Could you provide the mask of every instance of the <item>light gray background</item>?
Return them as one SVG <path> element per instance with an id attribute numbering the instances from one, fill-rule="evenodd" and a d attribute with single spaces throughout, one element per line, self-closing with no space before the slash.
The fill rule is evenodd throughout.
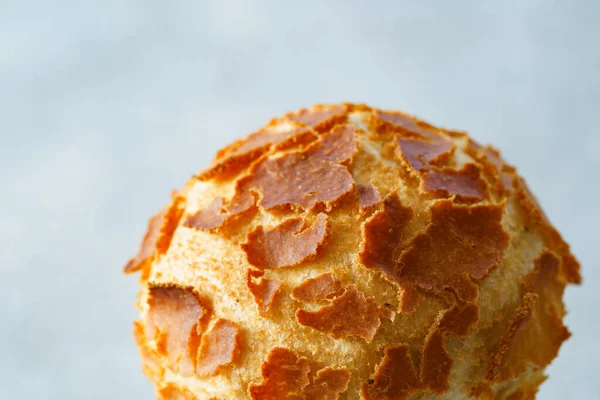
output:
<path id="1" fill-rule="evenodd" d="M 270 117 L 314 102 L 363 101 L 377 106 L 403 109 L 443 126 L 465 129 L 478 139 L 496 144 L 528 180 L 550 217 L 571 244 L 584 267 L 585 285 L 567 290 L 568 323 L 574 334 L 549 370 L 551 378 L 542 388 L 539 399 L 599 399 L 600 381 L 597 375 L 600 288 L 598 226 L 600 143 L 597 118 L 600 102 L 599 1 L 376 1 L 294 1 L 118 1 L 72 1 L 0 1 L 0 277 L 0 399 L 153 399 L 152 389 L 140 372 L 140 361 L 130 333 L 138 278 L 120 274 L 122 265 L 135 252 L 149 216 L 166 202 L 170 191 L 207 163 L 217 148 L 267 122 Z"/>

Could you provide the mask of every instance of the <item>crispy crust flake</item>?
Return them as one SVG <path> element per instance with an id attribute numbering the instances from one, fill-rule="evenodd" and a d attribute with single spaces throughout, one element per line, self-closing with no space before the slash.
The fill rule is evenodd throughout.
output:
<path id="1" fill-rule="evenodd" d="M 420 353 L 419 369 L 413 361 L 409 346 L 405 343 L 386 346 L 383 358 L 376 368 L 375 372 L 369 381 L 363 385 L 361 393 L 365 400 L 403 400 L 418 392 L 428 390 L 436 394 L 444 394 L 449 388 L 449 379 L 451 370 L 454 363 L 445 349 L 444 338 L 435 325 L 426 337 Z"/>
<path id="2" fill-rule="evenodd" d="M 543 251 L 535 261 L 535 270 L 525 278 L 525 286 L 526 292 L 521 305 L 516 311 L 511 325 L 501 340 L 497 350 L 492 359 L 488 379 L 502 382 L 513 378 L 526 371 L 528 364 L 538 368 L 545 368 L 557 355 L 561 344 L 570 337 L 570 333 L 563 323 L 564 309 L 562 303 L 562 297 L 565 285 L 560 276 L 560 260 L 553 252 Z"/>
<path id="3" fill-rule="evenodd" d="M 302 153 L 288 153 L 278 158 L 269 158 L 258 164 L 252 173 L 253 186 L 260 192 L 259 206 L 265 209 L 270 209 L 278 207 L 299 207 L 309 211 L 318 204 L 330 205 L 352 190 L 354 186 L 353 179 L 345 166 L 333 163 Z"/>
<path id="4" fill-rule="evenodd" d="M 307 279 L 298 286 L 294 288 L 291 294 L 294 299 L 308 303 L 315 303 L 330 300 L 341 295 L 344 291 L 341 282 L 336 279 L 335 278 L 332 273 L 325 273 L 313 278 Z"/>
<path id="5" fill-rule="evenodd" d="M 159 286 L 150 286 L 148 297 L 148 311 L 145 330 L 147 338 L 156 340 L 157 351 L 167 358 L 169 368 L 184 375 L 189 375 L 193 374 L 200 338 L 206 329 L 212 310 L 199 298 L 192 288 L 173 285 L 161 285 Z"/>
<path id="6" fill-rule="evenodd" d="M 509 236 L 503 229 L 501 222 L 504 209 L 504 205 L 487 205 L 459 206 L 448 200 L 439 200 L 431 208 L 431 225 L 413 239 L 408 249 L 402 255 L 399 262 L 401 268 L 392 276 L 400 283 L 407 282 L 428 291 L 439 292 L 451 289 L 461 301 L 474 302 L 478 295 L 478 287 L 472 280 L 480 280 L 489 275 L 502 259 L 503 254 L 509 243 Z"/>
<path id="7" fill-rule="evenodd" d="M 281 268 L 293 266 L 315 257 L 319 248 L 326 242 L 329 226 L 326 214 L 320 213 L 313 224 L 307 228 L 302 229 L 305 223 L 302 218 L 291 218 L 267 231 L 260 225 L 253 231 L 248 234 L 246 243 L 242 244 L 242 248 L 246 252 L 249 263 L 260 269 Z"/>
<path id="8" fill-rule="evenodd" d="M 251 182 L 247 177 L 243 177 L 236 182 L 235 194 L 227 203 L 223 198 L 219 197 L 215 198 L 206 208 L 200 210 L 187 218 L 184 224 L 187 227 L 203 230 L 212 230 L 220 228 L 230 221 L 241 215 L 246 213 L 254 208 L 255 199 L 251 191 Z"/>
<path id="9" fill-rule="evenodd" d="M 421 384 L 436 394 L 441 394 L 446 392 L 449 388 L 449 381 L 450 373 L 454 363 L 447 352 L 444 345 L 444 338 L 437 328 L 426 337 L 422 352 L 422 356 L 420 376 Z"/>
<path id="10" fill-rule="evenodd" d="M 210 205 L 191 216 L 186 219 L 184 226 L 198 229 L 207 230 L 217 228 L 221 226 L 227 218 L 227 214 L 224 210 L 224 201 L 222 197 L 217 197 L 212 201 Z"/>
<path id="11" fill-rule="evenodd" d="M 298 309 L 296 313 L 296 318 L 299 324 L 310 327 L 316 330 L 326 333 L 335 339 L 355 336 L 363 338 L 366 342 L 371 342 L 380 326 L 381 322 L 382 311 L 376 301 L 370 297 L 366 298 L 362 292 L 358 291 L 355 285 L 350 285 L 342 295 L 333 299 L 329 305 L 325 306 L 314 312 L 302 309 Z"/>
<path id="12" fill-rule="evenodd" d="M 198 352 L 196 371 L 197 375 L 205 375 L 214 376 L 221 370 L 226 367 L 233 364 L 238 360 L 241 350 L 241 333 L 237 325 L 226 319 L 219 318 L 215 323 L 211 329 L 202 336 L 201 343 Z"/>
<path id="13" fill-rule="evenodd" d="M 351 375 L 349 371 L 345 368 L 335 368 L 327 367 L 318 371 L 312 382 L 304 391 L 304 399 L 309 400 L 337 400 L 342 392 L 343 393 L 347 390 Z"/>
<path id="14" fill-rule="evenodd" d="M 372 184 L 366 185 L 358 184 L 357 187 L 359 199 L 359 207 L 361 211 L 366 210 L 380 203 L 381 201 L 381 197 L 376 187 Z"/>
<path id="15" fill-rule="evenodd" d="M 495 182 L 493 189 L 498 193 L 505 194 L 509 193 L 513 188 L 513 180 L 515 173 L 515 169 L 507 164 L 501 156 L 499 151 L 490 146 L 483 146 L 469 137 L 465 150 L 468 154 L 480 163 L 483 167 L 483 174 Z"/>
<path id="16" fill-rule="evenodd" d="M 252 400 L 291 399 L 302 399 L 302 390 L 311 383 L 309 379 L 310 367 L 308 361 L 305 357 L 300 357 L 290 350 L 283 348 L 273 348 L 267 359 L 262 365 L 262 372 L 263 382 L 259 385 L 254 385 L 250 386 L 250 392 Z"/>
<path id="17" fill-rule="evenodd" d="M 448 336 L 455 336 L 464 339 L 470 334 L 474 325 L 477 321 L 479 317 L 479 308 L 476 304 L 468 303 L 464 303 L 460 304 L 456 304 L 445 312 L 440 321 L 439 328 L 440 332 Z"/>
<path id="18" fill-rule="evenodd" d="M 316 135 L 311 130 L 304 128 L 297 128 L 286 131 L 275 130 L 271 127 L 251 134 L 244 139 L 239 140 L 233 144 L 221 150 L 210 166 L 202 171 L 196 176 L 198 180 L 205 181 L 214 178 L 227 178 L 235 175 L 248 166 L 263 155 L 274 149 L 287 148 L 291 148 L 309 143 L 316 139 Z"/>
<path id="19" fill-rule="evenodd" d="M 345 124 L 335 126 L 332 130 L 320 136 L 319 141 L 315 142 L 308 147 L 304 152 L 310 157 L 317 158 L 324 161 L 341 164 L 349 162 L 353 157 L 357 151 L 356 131 L 353 125 Z"/>
<path id="20" fill-rule="evenodd" d="M 365 222 L 363 229 L 363 236 L 364 238 L 363 247 L 359 255 L 360 262 L 368 268 L 377 268 L 384 272 L 387 276 L 394 277 L 397 275 L 398 266 L 397 262 L 402 243 L 406 240 L 406 227 L 415 215 L 411 208 L 403 206 L 397 194 L 393 193 L 384 200 L 382 210 L 377 212 Z"/>
<path id="21" fill-rule="evenodd" d="M 143 239 L 138 252 L 136 256 L 129 261 L 124 268 L 124 273 L 133 273 L 143 269 L 149 266 L 155 256 L 161 255 L 166 253 L 184 210 L 185 198 L 174 191 L 170 205 L 152 217 L 149 221 L 147 231 Z"/>
<path id="22" fill-rule="evenodd" d="M 249 390 L 252 400 L 337 400 L 340 394 L 347 390 L 350 379 L 350 373 L 347 369 L 328 367 L 320 369 L 313 378 L 311 374 L 311 368 L 307 359 L 286 348 L 273 348 L 262 366 L 262 374 L 263 380 L 260 385 L 251 385 Z"/>
<path id="23" fill-rule="evenodd" d="M 418 139 L 411 137 L 405 137 L 399 136 L 397 139 L 401 157 L 414 171 L 421 172 L 427 171 L 431 165 L 436 165 L 445 163 L 451 156 L 455 148 L 453 143 L 442 138 L 436 139 Z"/>
<path id="24" fill-rule="evenodd" d="M 321 107 L 309 109 L 304 109 L 297 113 L 288 115 L 288 118 L 293 121 L 298 122 L 314 129 L 319 132 L 327 131 L 329 129 L 336 123 L 344 121 L 346 117 L 345 115 L 346 107 L 341 105 L 330 107 Z"/>
<path id="25" fill-rule="evenodd" d="M 377 367 L 375 372 L 371 377 L 369 384 L 365 383 L 362 389 L 361 395 L 366 400 L 404 400 L 414 393 L 420 390 L 420 383 L 419 376 L 410 354 L 410 350 L 408 344 L 386 345 L 383 359 Z"/>
<path id="26" fill-rule="evenodd" d="M 276 280 L 263 279 L 264 271 L 260 271 L 249 269 L 247 273 L 247 285 L 258 307 L 259 313 L 261 316 L 265 316 L 270 309 L 278 293 L 279 293 L 284 282 Z"/>
<path id="27" fill-rule="evenodd" d="M 446 167 L 441 169 L 437 168 L 431 168 L 428 172 L 424 173 L 421 182 L 422 190 L 433 197 L 444 198 L 455 196 L 455 201 L 463 203 L 476 203 L 489 198 L 487 183 L 481 177 L 481 171 L 475 164 L 469 163 L 464 166 L 461 170 Z"/>

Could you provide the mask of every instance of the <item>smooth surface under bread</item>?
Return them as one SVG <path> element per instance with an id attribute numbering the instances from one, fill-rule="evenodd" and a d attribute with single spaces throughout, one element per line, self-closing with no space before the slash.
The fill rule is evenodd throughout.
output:
<path id="1" fill-rule="evenodd" d="M 140 319 L 133 328 L 148 377 L 155 383 L 159 399 L 512 399 L 533 399 L 547 367 L 570 334 L 562 322 L 565 312 L 561 296 L 566 284 L 580 282 L 579 265 L 560 235 L 551 225 L 523 180 L 493 147 L 479 145 L 463 132 L 442 130 L 402 113 L 381 111 L 364 105 L 342 104 L 310 107 L 271 121 L 267 126 L 219 151 L 212 164 L 190 179 L 183 190 L 172 194 L 171 203 L 152 219 L 138 255 L 125 266 L 126 273 L 141 270 Z"/>

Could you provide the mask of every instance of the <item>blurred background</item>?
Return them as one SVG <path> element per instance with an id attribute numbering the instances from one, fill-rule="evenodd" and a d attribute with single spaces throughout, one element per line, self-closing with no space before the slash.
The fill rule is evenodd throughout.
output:
<path id="1" fill-rule="evenodd" d="M 140 361 L 131 333 L 138 277 L 121 275 L 121 267 L 136 252 L 149 216 L 167 202 L 170 192 L 211 159 L 216 149 L 264 124 L 273 116 L 316 102 L 354 101 L 403 110 L 445 127 L 468 130 L 477 140 L 494 143 L 525 176 L 547 212 L 583 263 L 584 286 L 567 288 L 568 324 L 574 335 L 549 370 L 551 378 L 542 388 L 539 399 L 598 399 L 600 380 L 597 375 L 600 284 L 598 231 L 600 183 L 600 137 L 596 120 L 600 105 L 600 2 L 594 1 L 339 1 L 99 1 L 67 1 L 37 2 L 0 0 L 0 281 L 0 399 L 153 399 L 153 390 L 140 371 Z"/>

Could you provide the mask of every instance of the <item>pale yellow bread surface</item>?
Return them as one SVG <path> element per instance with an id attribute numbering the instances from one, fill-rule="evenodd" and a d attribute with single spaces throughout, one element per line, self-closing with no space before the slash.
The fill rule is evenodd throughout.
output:
<path id="1" fill-rule="evenodd" d="M 552 227 L 514 168 L 505 163 L 495 149 L 477 144 L 464 133 L 439 129 L 402 113 L 381 111 L 362 104 L 316 106 L 275 119 L 266 127 L 220 151 L 212 164 L 190 179 L 181 191 L 173 193 L 171 203 L 152 219 L 138 255 L 127 264 L 126 272 L 141 271 L 140 318 L 134 328 L 147 376 L 155 383 L 159 399 L 533 399 L 547 367 L 570 334 L 562 322 L 565 312 L 561 296 L 566 284 L 580 282 L 579 265 L 556 230 Z"/>

